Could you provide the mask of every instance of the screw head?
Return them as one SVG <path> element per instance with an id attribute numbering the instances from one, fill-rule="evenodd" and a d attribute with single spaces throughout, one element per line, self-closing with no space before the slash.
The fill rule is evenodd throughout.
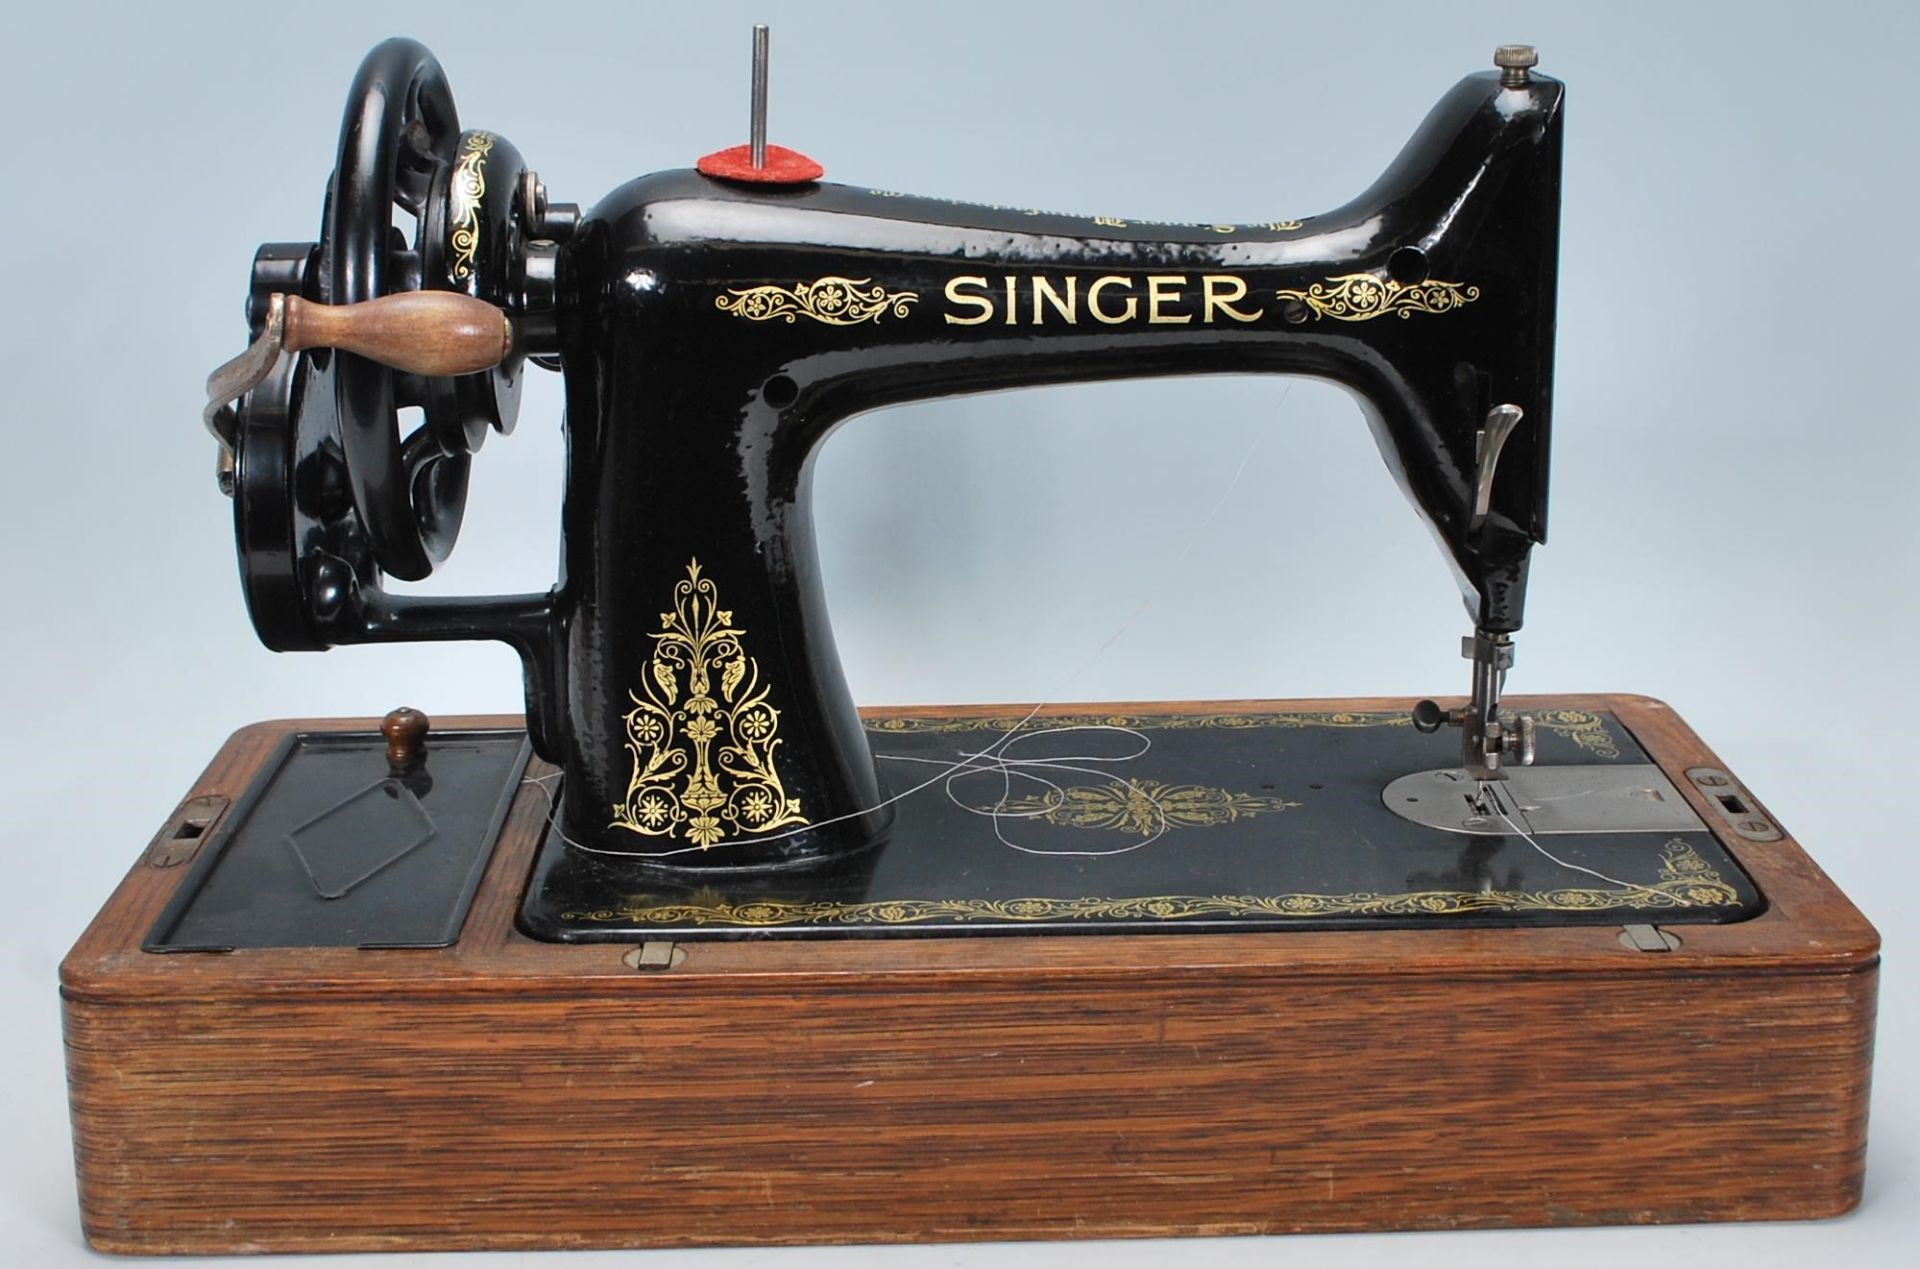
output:
<path id="1" fill-rule="evenodd" d="M 1494 52 L 1494 66 L 1502 70 L 1529 70 L 1538 65 L 1538 55 L 1534 46 L 1522 44 L 1499 45 Z"/>
<path id="2" fill-rule="evenodd" d="M 1506 739 L 1506 747 L 1520 765 L 1530 765 L 1534 763 L 1537 750 L 1535 722 L 1530 715 L 1520 715 L 1514 721 L 1514 729 Z"/>

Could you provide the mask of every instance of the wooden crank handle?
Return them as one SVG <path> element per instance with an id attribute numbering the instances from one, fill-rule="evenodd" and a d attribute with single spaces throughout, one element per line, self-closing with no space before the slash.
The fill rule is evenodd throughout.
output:
<path id="1" fill-rule="evenodd" d="M 325 347 L 350 351 L 400 371 L 429 376 L 450 376 L 484 371 L 500 364 L 513 349 L 512 323 L 503 309 L 466 295 L 440 291 L 401 292 L 360 303 L 330 306 L 279 293 L 270 296 L 262 334 L 242 353 L 209 375 L 203 421 L 221 445 L 220 486 L 231 493 L 235 459 L 236 419 L 230 404 L 266 380 L 283 350 L 296 351 Z"/>
<path id="2" fill-rule="evenodd" d="M 467 295 L 444 291 L 408 291 L 348 305 L 323 305 L 292 295 L 284 296 L 284 348 L 289 351 L 330 348 L 346 350 L 400 371 L 426 376 L 446 376 L 472 373 L 496 367 L 512 351 L 512 324 L 501 308 Z"/>

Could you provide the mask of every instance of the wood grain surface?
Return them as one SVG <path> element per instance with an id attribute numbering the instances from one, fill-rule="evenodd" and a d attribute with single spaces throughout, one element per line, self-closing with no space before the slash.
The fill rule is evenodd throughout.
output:
<path id="1" fill-rule="evenodd" d="M 188 868 L 138 863 L 61 967 L 76 1155 L 86 1236 L 100 1250 L 153 1253 L 817 1243 L 1829 1217 L 1857 1203 L 1863 1166 L 1878 954 L 1876 933 L 1790 837 L 1761 844 L 1721 835 L 1769 901 L 1766 913 L 1738 925 L 1684 925 L 1674 952 L 1632 952 L 1606 927 L 682 943 L 671 970 L 636 972 L 620 945 L 541 945 L 512 928 L 546 806 L 530 788 L 516 803 L 458 944 L 443 950 L 290 949 L 154 956 L 138 945 Z M 1663 704 L 1632 696 L 1517 698 L 1515 706 L 1612 711 L 1693 800 L 1687 767 L 1723 766 Z M 374 729 L 378 719 L 266 723 L 238 732 L 187 796 L 237 795 L 287 730 Z M 1399 709 L 1403 700 L 1064 705 L 1051 712 Z M 1009 707 L 939 707 L 869 714 L 1004 713 Z M 518 718 L 464 718 L 443 726 L 518 726 Z"/>
<path id="2" fill-rule="evenodd" d="M 341 348 L 407 373 L 434 376 L 474 373 L 497 366 L 512 351 L 512 325 L 503 310 L 477 298 L 448 291 L 404 291 L 353 304 L 327 305 L 288 295 L 284 297 L 284 347 L 289 351 L 323 348 Z"/>

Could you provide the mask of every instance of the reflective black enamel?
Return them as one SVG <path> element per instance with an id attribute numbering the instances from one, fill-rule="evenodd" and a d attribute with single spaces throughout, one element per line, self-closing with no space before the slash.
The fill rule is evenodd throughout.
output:
<path id="1" fill-rule="evenodd" d="M 1398 775 L 1445 766 L 1454 756 L 1447 738 L 1418 734 L 1398 715 L 1149 715 L 1123 720 L 1138 733 L 1093 728 L 1058 732 L 1072 717 L 1026 728 L 1009 743 L 1008 758 L 1119 758 L 1152 747 L 1130 760 L 1099 763 L 1106 779 L 1032 767 L 1030 775 L 1060 781 L 1067 793 L 984 769 L 900 803 L 896 825 L 878 846 L 807 871 L 668 873 L 547 843 L 521 908 L 521 927 L 538 938 L 574 942 L 761 937 L 868 938 L 982 933 L 1078 933 L 1546 925 L 1684 924 L 1747 920 L 1765 907 L 1750 878 L 1709 832 L 1557 835 L 1541 838 L 1552 858 L 1510 834 L 1454 834 L 1411 823 L 1383 805 L 1381 787 Z M 887 785 L 900 788 L 1001 740 L 1021 716 L 879 719 L 868 734 Z M 1550 728 L 1542 738 L 1543 761 L 1572 768 L 1647 761 L 1616 718 L 1588 715 L 1577 728 Z"/>
<path id="2" fill-rule="evenodd" d="M 961 204 L 825 183 L 788 187 L 732 185 L 683 170 L 642 177 L 611 193 L 560 246 L 552 311 L 513 275 L 536 212 L 505 202 L 477 290 L 556 341 L 566 377 L 568 458 L 562 574 L 550 594 L 466 600 L 396 599 L 381 588 L 382 571 L 417 576 L 423 488 L 409 502 L 357 453 L 361 404 L 335 382 L 349 358 L 308 355 L 255 393 L 242 434 L 237 518 L 250 605 L 264 640 L 282 649 L 396 639 L 499 638 L 522 652 L 535 746 L 565 769 L 564 835 L 599 849 L 645 854 L 688 844 L 612 826 L 636 766 L 625 720 L 648 676 L 664 613 L 697 559 L 777 710 L 779 777 L 807 823 L 773 832 L 734 831 L 714 849 L 673 855 L 680 868 L 786 867 L 869 846 L 886 827 L 869 747 L 846 690 L 822 596 L 810 505 L 811 462 L 829 431 L 853 414 L 927 397 L 1033 384 L 1213 372 L 1286 372 L 1338 381 L 1362 401 L 1387 464 L 1441 542 L 1476 624 L 1495 633 L 1521 627 L 1530 547 L 1545 538 L 1557 241 L 1562 87 L 1546 77 L 1507 87 L 1490 72 L 1461 80 L 1372 189 L 1332 213 L 1263 225 L 1170 225 Z M 1476 436 L 1487 409 L 1516 403 L 1526 416 L 1502 458 L 1485 521 L 1471 518 Z M 890 297 L 879 313 L 851 318 L 830 306 L 778 315 L 741 307 L 753 294 L 798 294 L 831 278 Z M 1375 295 L 1449 290 L 1452 302 L 1344 312 L 1310 302 L 1360 275 Z M 382 92 L 404 79 L 431 117 L 437 71 L 389 50 Z M 296 268 L 275 258 L 257 272 L 256 292 L 296 271 L 307 294 L 332 295 L 341 266 Z M 1312 619 L 1337 629 L 1341 616 L 1317 607 Z"/>

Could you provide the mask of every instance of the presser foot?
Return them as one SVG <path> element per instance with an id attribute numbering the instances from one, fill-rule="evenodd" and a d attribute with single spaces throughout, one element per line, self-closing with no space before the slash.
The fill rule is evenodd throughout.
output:
<path id="1" fill-rule="evenodd" d="M 1462 640 L 1462 655 L 1473 662 L 1472 695 L 1466 704 L 1448 711 L 1431 700 L 1422 700 L 1412 710 L 1413 727 L 1424 733 L 1436 732 L 1443 726 L 1454 726 L 1462 729 L 1462 766 L 1467 778 L 1484 783 L 1507 779 L 1505 765 L 1532 766 L 1536 751 L 1534 719 L 1525 714 L 1503 717 L 1498 707 L 1506 673 L 1515 662 L 1511 635 L 1478 630 Z"/>

